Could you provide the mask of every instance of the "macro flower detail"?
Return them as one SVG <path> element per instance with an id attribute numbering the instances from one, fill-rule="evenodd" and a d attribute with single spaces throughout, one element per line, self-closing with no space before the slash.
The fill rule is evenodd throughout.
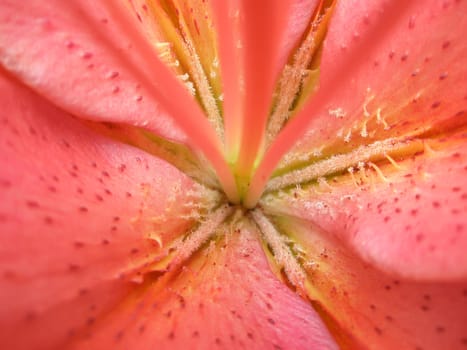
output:
<path id="1" fill-rule="evenodd" d="M 281 0 L 121 0 L 117 1 L 3 0 L 0 5 L 0 192 L 0 348 L 11 349 L 405 349 L 410 350 L 467 349 L 467 86 L 466 2 L 462 0 L 387 1 Z"/>

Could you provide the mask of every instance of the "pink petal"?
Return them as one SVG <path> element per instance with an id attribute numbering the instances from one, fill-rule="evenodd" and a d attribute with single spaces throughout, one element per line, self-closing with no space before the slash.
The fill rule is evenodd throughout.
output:
<path id="1" fill-rule="evenodd" d="M 451 349 L 465 349 L 467 342 L 467 335 L 465 325 L 467 321 L 467 282 L 442 283 L 438 282 L 416 282 L 384 273 L 367 264 L 357 256 L 349 252 L 348 248 L 312 223 L 282 218 L 284 231 L 293 237 L 294 247 L 299 247 L 309 278 L 309 294 L 315 306 L 326 320 L 342 349 L 372 349 L 391 350 L 395 349 L 408 350 L 421 349 L 428 350 Z"/>
<path id="2" fill-rule="evenodd" d="M 175 76 L 158 58 L 148 40 L 137 30 L 136 18 L 130 18 L 129 11 L 117 2 L 83 0 L 70 2 L 57 0 L 39 1 L 30 1 L 26 7 L 15 1 L 4 1 L 0 6 L 0 61 L 5 67 L 55 104 L 73 114 L 88 119 L 130 124 L 147 128 L 167 138 L 185 143 L 203 152 L 213 165 L 226 192 L 232 199 L 234 183 L 228 168 L 222 157 L 219 141 L 199 107 Z"/>
<path id="3" fill-rule="evenodd" d="M 134 38 L 121 25 L 110 10 L 98 2 L 84 1 L 65 2 L 49 0 L 50 1 L 33 1 L 24 6 L 14 1 L 4 1 L 1 5 L 1 37 L 0 35 L 1 62 L 35 89 L 58 105 L 74 114 L 90 119 L 129 123 L 147 127 L 173 139 L 185 140 L 186 136 L 175 124 L 163 105 L 153 99 L 154 88 L 145 83 L 140 74 L 153 75 L 148 64 L 149 57 L 144 57 Z"/>
<path id="4" fill-rule="evenodd" d="M 390 2 L 378 1 L 338 2 L 325 43 L 321 65 L 320 89 L 299 114 L 295 117 L 278 137 L 255 176 L 253 183 L 265 182 L 283 153 L 294 145 L 293 154 L 316 153 L 328 146 L 332 148 L 321 156 L 343 152 L 369 142 L 407 134 L 429 128 L 433 123 L 450 119 L 455 124 L 456 114 L 466 109 L 465 95 L 467 71 L 463 59 L 467 54 L 467 47 L 464 43 L 463 34 L 467 28 L 466 20 L 462 15 L 465 11 L 465 2 L 445 2 L 431 0 L 415 2 L 395 1 Z M 302 134 L 306 134 L 300 141 L 296 141 Z"/>
<path id="5" fill-rule="evenodd" d="M 467 182 L 467 148 L 464 137 L 461 146 L 441 151 L 431 158 L 420 156 L 398 163 L 403 169 L 394 172 L 392 164 L 379 168 L 386 178 L 383 182 L 373 169 L 366 171 L 366 177 L 360 177 L 358 172 L 354 175 L 347 175 L 338 181 L 311 187 L 305 191 L 296 191 L 296 197 L 274 201 L 268 206 L 273 210 L 304 218 L 313 222 L 328 233 L 347 243 L 365 259 L 380 268 L 403 276 L 417 279 L 440 280 L 463 279 L 467 277 Z"/>
<path id="6" fill-rule="evenodd" d="M 290 213 L 312 220 L 328 232 L 349 243 L 360 255 L 380 268 L 405 276 L 418 279 L 458 279 L 467 277 L 467 204 L 466 200 L 467 182 L 465 163 L 467 147 L 465 140 L 467 71 L 463 59 L 467 54 L 467 48 L 463 37 L 467 24 L 464 17 L 465 3 L 452 3 L 448 6 L 436 3 L 423 4 L 418 1 L 419 6 L 411 5 L 403 10 L 391 30 L 383 30 L 384 38 L 371 44 L 367 50 L 352 56 L 368 63 L 348 66 L 350 80 L 345 80 L 330 93 L 320 96 L 328 99 L 309 106 L 315 113 L 306 137 L 292 151 L 292 157 L 308 152 L 310 165 L 337 154 L 349 154 L 359 146 L 405 138 L 407 142 L 422 145 L 417 151 L 407 151 L 395 156 L 397 164 L 392 165 L 389 159 L 380 159 L 376 166 L 366 164 L 363 177 L 359 175 L 358 161 L 367 162 L 363 157 L 339 170 L 348 175 L 333 175 L 334 180 L 328 179 L 329 184 L 310 188 L 310 192 L 292 204 Z M 333 76 L 332 70 L 340 66 L 341 56 L 350 55 L 354 47 L 360 49 L 359 42 L 365 40 L 366 26 L 371 27 L 378 12 L 379 5 L 374 1 L 361 11 L 362 5 L 358 8 L 346 3 L 336 9 L 336 16 L 332 23 L 323 57 L 323 84 L 326 90 L 326 79 Z M 348 171 L 351 166 L 356 173 L 354 180 Z M 336 116 L 338 108 L 345 115 Z M 387 151 L 380 151 L 382 158 Z M 361 179 L 364 186 L 357 185 Z"/>
<path id="7" fill-rule="evenodd" d="M 116 143 L 89 130 L 79 121 L 55 107 L 12 79 L 1 74 L 0 161 L 0 186 L 2 193 L 0 204 L 0 299 L 3 306 L 0 310 L 0 342 L 2 348 L 35 348 L 39 339 L 44 349 L 59 345 L 73 328 L 82 326 L 110 307 L 126 294 L 130 285 L 142 282 L 138 271 L 155 259 L 159 248 L 187 229 L 191 222 L 181 217 L 190 210 L 183 204 L 195 199 L 193 182 L 170 165 L 129 146 Z"/>
<path id="8" fill-rule="evenodd" d="M 235 2 L 231 1 L 213 3 L 217 29 L 219 37 L 219 46 L 224 96 L 224 113 L 227 156 L 232 162 L 236 161 L 237 172 L 240 177 L 247 177 L 263 145 L 263 139 L 271 102 L 274 85 L 279 73 L 288 58 L 287 53 L 295 43 L 308 23 L 306 19 L 315 6 L 317 2 L 301 1 L 259 1 L 254 2 L 248 1 Z M 300 9 L 305 11 L 304 17 L 298 15 Z"/>
<path id="9" fill-rule="evenodd" d="M 460 119 L 455 115 L 466 108 L 465 92 L 467 87 L 467 71 L 464 61 L 467 51 L 463 35 L 467 27 L 467 21 L 462 15 L 466 9 L 466 2 L 447 2 L 429 0 L 412 3 L 397 1 L 387 6 L 381 1 L 358 2 L 358 6 L 350 2 L 338 4 L 330 26 L 323 53 L 321 68 L 322 90 L 316 100 L 310 102 L 302 114 L 308 125 L 305 137 L 297 148 L 301 151 L 327 143 L 340 141 L 339 147 L 357 146 L 375 139 L 383 139 L 413 133 L 421 128 L 426 129 L 443 120 Z M 361 136 L 365 120 L 367 125 L 366 136 Z M 353 129 L 348 142 L 344 141 L 349 129 Z M 336 114 L 337 109 L 341 109 L 342 117 Z M 388 19 L 389 14 L 394 14 L 393 19 Z"/>
<path id="10" fill-rule="evenodd" d="M 310 24 L 310 20 L 313 14 L 320 2 L 319 0 L 295 0 L 291 2 L 290 13 L 285 30 L 284 38 L 281 43 L 282 47 L 280 50 L 280 58 L 277 62 L 277 69 L 282 70 L 286 62 L 288 61 L 290 53 L 297 44 L 307 28 Z"/>
<path id="11" fill-rule="evenodd" d="M 337 349 L 335 344 L 319 317 L 310 305 L 289 289 L 273 275 L 254 231 L 249 228 L 236 231 L 224 230 L 226 236 L 216 242 L 211 242 L 209 246 L 195 255 L 188 264 L 168 276 L 150 281 L 110 315 L 90 329 L 89 339 L 76 338 L 75 348 L 80 349 L 181 349 L 187 348 L 200 349 L 222 348 L 227 349 Z"/>

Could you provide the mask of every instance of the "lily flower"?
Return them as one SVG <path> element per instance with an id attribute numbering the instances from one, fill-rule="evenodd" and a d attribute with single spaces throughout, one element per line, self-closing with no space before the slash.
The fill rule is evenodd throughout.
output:
<path id="1" fill-rule="evenodd" d="M 117 1 L 91 0 L 1 0 L 0 5 L 0 343 L 1 349 L 402 349 L 412 350 L 467 349 L 467 30 L 467 1 L 458 0 L 389 1 L 379 0 L 121 0 Z"/>

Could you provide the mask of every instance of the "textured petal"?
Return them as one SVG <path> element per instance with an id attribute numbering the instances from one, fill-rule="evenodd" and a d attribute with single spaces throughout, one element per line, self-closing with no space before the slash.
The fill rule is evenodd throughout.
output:
<path id="1" fill-rule="evenodd" d="M 150 43 L 138 30 L 136 24 L 137 18 L 129 14 L 120 2 L 92 1 L 87 0 L 68 2 L 50 0 L 46 1 L 30 1 L 26 7 L 15 1 L 4 1 L 0 6 L 0 62 L 17 76 L 60 107 L 77 116 L 94 120 L 127 123 L 147 128 L 167 138 L 186 143 L 200 151 L 211 161 L 226 192 L 232 197 L 233 179 L 221 155 L 220 143 L 198 105 L 171 71 L 159 59 Z M 170 113 L 170 119 L 165 112 Z"/>
<path id="2" fill-rule="evenodd" d="M 289 50 L 295 42 L 307 23 L 303 17 L 297 15 L 299 9 L 305 9 L 305 16 L 311 12 L 315 3 L 286 1 L 242 1 L 238 2 L 230 1 L 223 2 L 213 2 L 217 29 L 219 36 L 219 47 L 224 97 L 224 113 L 227 154 L 230 161 L 235 163 L 237 173 L 240 178 L 249 176 L 257 155 L 262 152 L 266 122 L 268 117 L 274 85 L 279 73 L 288 57 L 284 53 L 284 48 Z"/>
<path id="3" fill-rule="evenodd" d="M 465 349 L 467 342 L 467 335 L 465 325 L 467 321 L 467 282 L 442 283 L 438 282 L 416 282 L 384 273 L 367 264 L 350 252 L 347 247 L 310 222 L 296 220 L 286 217 L 281 219 L 276 218 L 279 225 L 292 239 L 309 277 L 309 295 L 334 334 L 342 349 L 416 350 Z"/>
<path id="4" fill-rule="evenodd" d="M 285 31 L 284 40 L 282 40 L 282 46 L 279 57 L 277 69 L 282 70 L 285 63 L 289 58 L 290 53 L 303 35 L 306 29 L 310 25 L 310 21 L 315 10 L 319 3 L 319 0 L 293 0 L 291 6 L 291 11 Z"/>
<path id="5" fill-rule="evenodd" d="M 466 109 L 465 91 L 467 87 L 467 71 L 464 61 L 467 51 L 463 36 L 467 26 L 467 21 L 462 14 L 466 9 L 466 2 L 446 2 L 431 0 L 409 5 L 396 1 L 394 7 L 385 10 L 399 11 L 395 18 L 387 23 L 377 15 L 385 7 L 379 1 L 360 3 L 356 6 L 350 2 L 340 3 L 337 7 L 330 26 L 323 53 L 321 69 L 323 90 L 318 101 L 309 103 L 309 111 L 304 110 L 304 115 L 313 116 L 306 135 L 300 142 L 300 151 L 318 147 L 331 142 L 338 151 L 375 140 L 404 135 L 413 135 L 443 120 L 450 120 L 454 124 L 458 112 Z M 336 67 L 341 67 L 340 74 L 336 76 Z M 379 21 L 388 25 L 382 29 Z"/>
<path id="6" fill-rule="evenodd" d="M 125 293 L 130 282 L 139 283 L 138 270 L 155 259 L 155 253 L 177 235 L 185 231 L 191 222 L 183 217 L 190 209 L 185 205 L 196 197 L 192 181 L 168 164 L 131 147 L 100 136 L 86 128 L 78 121 L 51 105 L 33 92 L 2 75 L 0 85 L 2 110 L 0 114 L 0 161 L 2 165 L 0 173 L 0 186 L 2 193 L 0 204 L 0 299 L 3 306 L 0 311 L 0 343 L 3 348 L 17 348 L 11 342 L 24 342 L 21 348 L 30 349 L 41 338 L 46 349 L 63 340 L 72 327 L 81 325 Z M 91 306 L 100 296 L 100 303 L 95 312 Z M 48 328 L 48 338 L 41 333 Z"/>
<path id="7" fill-rule="evenodd" d="M 102 349 L 110 346 L 114 349 L 182 349 L 188 347 L 195 349 L 209 349 L 213 348 L 238 349 L 336 349 L 335 344 L 318 316 L 308 303 L 304 301 L 291 291 L 273 275 L 254 231 L 246 226 L 240 230 L 225 229 L 226 235 L 212 242 L 204 249 L 198 253 L 178 272 L 148 283 L 112 313 L 109 318 L 95 324 L 89 338 L 76 338 L 75 349 Z"/>
<path id="8" fill-rule="evenodd" d="M 336 178 L 330 183 L 321 181 L 303 189 L 290 190 L 294 195 L 278 199 L 270 199 L 267 205 L 272 210 L 282 212 L 311 220 L 327 232 L 350 244 L 362 257 L 383 269 L 408 277 L 419 279 L 448 280 L 467 277 L 467 193 L 466 161 L 467 157 L 466 134 L 461 134 L 460 139 L 461 145 L 438 151 L 425 152 L 408 160 L 399 162 L 396 170 L 393 164 L 380 165 L 377 169 L 364 169 Z"/>
<path id="9" fill-rule="evenodd" d="M 432 0 L 415 2 L 394 1 L 390 2 L 377 1 L 339 2 L 336 7 L 325 43 L 321 63 L 320 89 L 299 114 L 295 117 L 278 137 L 254 181 L 265 181 L 284 152 L 293 145 L 293 150 L 282 161 L 280 167 L 284 167 L 298 158 L 311 162 L 338 153 L 349 151 L 360 145 L 403 135 L 413 136 L 433 127 L 434 123 L 448 122 L 454 127 L 459 127 L 458 123 L 465 123 L 462 113 L 466 108 L 465 96 L 467 71 L 464 62 L 467 51 L 463 36 L 467 26 L 467 22 L 463 15 L 466 2 L 449 2 Z"/>
<path id="10" fill-rule="evenodd" d="M 350 80 L 343 80 L 326 107 L 317 110 L 308 133 L 302 143 L 283 160 L 283 168 L 298 166 L 301 161 L 316 169 L 315 175 L 305 180 L 314 183 L 297 203 L 295 214 L 311 219 L 329 232 L 348 242 L 366 259 L 385 269 L 406 276 L 424 279 L 453 279 L 467 277 L 467 236 L 465 155 L 466 151 L 465 130 L 467 123 L 465 116 L 467 72 L 463 59 L 467 53 L 467 47 L 462 36 L 467 22 L 461 14 L 465 9 L 465 2 L 444 5 L 433 2 L 422 6 L 420 1 L 419 6 L 404 8 L 389 32 L 383 31 L 383 39 L 370 45 L 366 64 L 348 65 Z M 376 1 L 364 7 L 347 7 L 347 2 L 341 4 L 332 23 L 323 57 L 323 84 L 327 86 L 326 79 L 332 76 L 333 62 L 340 66 L 341 57 L 365 40 L 365 27 L 372 25 L 379 6 Z M 327 162 L 332 165 L 328 171 L 320 171 L 320 165 Z M 349 25 L 348 17 L 352 10 L 356 13 Z M 377 151 L 371 156 L 364 155 L 370 148 Z M 348 157 L 348 162 L 340 162 L 339 157 Z M 405 150 L 396 148 L 407 143 Z"/>
<path id="11" fill-rule="evenodd" d="M 190 100 L 189 94 L 183 91 L 181 84 L 176 88 L 173 83 L 175 78 L 164 81 L 163 77 L 169 74 L 158 60 L 156 54 L 147 48 L 144 41 L 132 27 L 136 28 L 136 24 L 128 18 L 130 26 L 123 22 L 118 10 L 119 4 L 110 5 L 99 1 L 81 1 L 68 2 L 50 1 L 32 1 L 25 6 L 13 1 L 3 1 L 1 7 L 2 24 L 0 38 L 1 60 L 7 68 L 22 77 L 25 81 L 58 105 L 74 114 L 90 119 L 129 123 L 146 127 L 172 139 L 183 141 L 187 138 L 166 112 L 174 112 L 163 96 L 166 91 L 181 98 L 178 103 Z"/>

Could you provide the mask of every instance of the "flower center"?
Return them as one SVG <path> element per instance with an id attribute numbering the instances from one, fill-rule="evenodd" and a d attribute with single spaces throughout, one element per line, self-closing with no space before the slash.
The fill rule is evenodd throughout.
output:
<path id="1" fill-rule="evenodd" d="M 327 27 L 335 1 L 322 1 L 315 10 L 304 33 L 292 50 L 284 67 L 277 77 L 273 93 L 267 100 L 263 109 L 257 107 L 262 104 L 248 88 L 248 64 L 244 62 L 249 44 L 242 35 L 244 18 L 240 18 L 241 11 L 236 11 L 228 28 L 233 38 L 234 48 L 219 47 L 216 33 L 222 30 L 222 23 L 216 23 L 210 5 L 204 1 L 163 1 L 140 0 L 131 2 L 131 7 L 142 24 L 142 28 L 162 60 L 196 100 L 213 129 L 223 149 L 219 150 L 231 171 L 231 175 L 221 174 L 216 167 L 218 160 L 208 159 L 216 170 L 218 179 L 230 202 L 240 203 L 249 208 L 254 208 L 265 186 L 265 181 L 257 183 L 253 192 L 251 181 L 267 150 L 283 127 L 300 109 L 306 99 L 314 92 L 318 82 L 320 54 Z M 233 82 L 229 75 L 232 70 L 238 73 Z M 228 93 L 229 100 L 224 102 L 224 92 Z M 234 181 L 230 183 L 226 176 L 233 176 Z M 226 50 L 235 57 L 225 57 Z M 264 119 L 265 125 L 255 121 Z"/>
<path id="2" fill-rule="evenodd" d="M 279 163 L 268 160 L 267 155 L 280 140 L 280 135 L 291 119 L 297 115 L 307 99 L 317 91 L 320 68 L 321 48 L 334 4 L 332 0 L 320 2 L 301 38 L 297 42 L 273 85 L 264 124 L 252 122 L 257 116 L 255 107 L 243 108 L 249 104 L 254 106 L 256 95 L 243 88 L 248 70 L 244 66 L 232 70 L 240 73 L 237 86 L 229 80 L 229 67 L 223 66 L 222 51 L 218 46 L 210 8 L 204 0 L 193 0 L 189 6 L 183 1 L 156 1 L 134 0 L 131 5 L 159 56 L 199 105 L 219 141 L 219 158 L 214 158 L 196 144 L 177 144 L 142 129 L 120 125 L 92 125 L 110 136 L 133 145 L 169 162 L 200 184 L 196 203 L 187 203 L 191 211 L 186 215 L 193 223 L 192 229 L 166 246 L 166 257 L 153 268 L 164 270 L 177 267 L 201 247 L 212 241 L 218 232 L 235 232 L 246 225 L 254 228 L 260 236 L 274 271 L 296 289 L 298 293 L 306 295 L 307 281 L 300 257 L 300 246 L 281 231 L 280 222 L 274 221 L 274 216 L 282 213 L 287 221 L 287 213 L 283 207 L 291 207 L 305 193 L 312 191 L 330 191 L 336 186 L 353 184 L 356 190 L 367 190 L 377 182 L 391 182 L 391 175 L 401 170 L 400 160 L 417 156 L 432 157 L 443 146 L 436 140 L 465 130 L 465 121 L 455 121 L 458 116 L 437 124 L 426 126 L 422 120 L 412 120 L 406 128 L 400 118 L 406 106 L 391 108 L 385 104 L 385 96 L 375 96 L 368 87 L 368 97 L 360 108 L 349 112 L 338 106 L 329 109 L 329 117 L 342 122 L 342 127 L 320 144 L 297 145 L 290 151 L 283 146 L 277 158 L 286 154 Z M 236 14 L 229 25 L 240 53 L 248 45 L 241 40 L 241 20 Z M 418 91 L 414 96 L 407 96 L 407 103 L 417 102 L 422 92 Z M 222 160 L 227 171 L 222 173 Z M 244 64 L 240 54 L 238 65 Z M 435 102 L 431 108 L 436 109 L 439 103 Z"/>

